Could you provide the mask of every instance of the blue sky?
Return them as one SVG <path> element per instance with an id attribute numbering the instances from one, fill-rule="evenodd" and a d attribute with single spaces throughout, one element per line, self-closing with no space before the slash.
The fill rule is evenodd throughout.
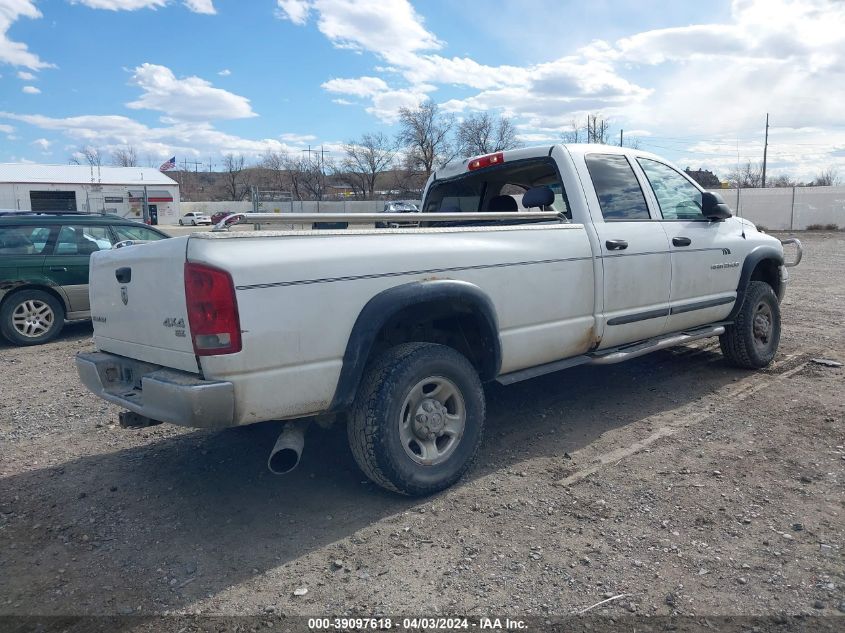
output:
<path id="1" fill-rule="evenodd" d="M 310 143 L 339 154 L 340 144 L 372 131 L 396 132 L 397 109 L 431 98 L 458 119 L 483 110 L 512 117 L 525 144 L 551 143 L 589 112 L 602 113 L 642 147 L 667 156 L 684 166 L 708 167 L 722 174 L 740 162 L 761 160 L 764 117 L 770 112 L 770 171 L 807 179 L 830 166 L 845 174 L 845 5 L 833 0 L 739 0 L 708 3 L 598 0 L 585 3 L 556 0 L 491 0 L 486 3 L 390 0 L 0 0 L 0 161 L 64 162 L 85 144 L 107 152 L 124 145 L 135 146 L 143 163 L 158 164 L 170 156 L 219 164 L 222 152 L 243 153 L 254 162 L 266 151 L 299 152 Z"/>

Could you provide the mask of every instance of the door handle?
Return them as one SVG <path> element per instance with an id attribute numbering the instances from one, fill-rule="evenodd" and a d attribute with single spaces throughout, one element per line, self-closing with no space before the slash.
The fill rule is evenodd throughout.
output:
<path id="1" fill-rule="evenodd" d="M 52 267 L 49 267 L 49 270 L 53 272 L 67 272 L 67 267 L 54 266 L 50 266 Z"/>
<path id="2" fill-rule="evenodd" d="M 608 240 L 605 242 L 607 250 L 625 250 L 628 246 L 628 242 L 624 240 Z"/>
<path id="3" fill-rule="evenodd" d="M 677 247 L 683 247 L 691 245 L 691 239 L 687 237 L 674 237 L 672 240 L 672 244 Z"/>

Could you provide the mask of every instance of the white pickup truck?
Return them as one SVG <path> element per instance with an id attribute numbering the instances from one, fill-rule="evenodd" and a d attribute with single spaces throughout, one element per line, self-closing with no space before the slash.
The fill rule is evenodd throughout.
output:
<path id="1" fill-rule="evenodd" d="M 128 410 L 121 418 L 125 426 L 164 422 L 199 428 L 222 428 L 273 420 L 286 421 L 269 459 L 270 469 L 281 473 L 296 466 L 304 441 L 303 420 L 343 413 L 354 458 L 369 478 L 386 488 L 406 494 L 429 494 L 453 484 L 466 472 L 479 447 L 485 416 L 484 381 L 510 383 L 586 363 L 609 364 L 701 338 L 719 336 L 726 360 L 745 368 L 768 366 L 777 351 L 781 331 L 779 303 L 788 277 L 786 267 L 800 260 L 785 263 L 782 243 L 732 214 L 718 196 L 704 191 L 671 163 L 649 153 L 601 145 L 556 145 L 507 151 L 448 164 L 434 173 L 426 184 L 419 226 L 378 229 L 371 222 L 392 220 L 384 215 L 318 215 L 319 220 L 350 222 L 348 230 L 219 230 L 93 254 L 90 283 L 96 352 L 79 354 L 76 362 L 82 382 L 96 394 Z M 314 215 L 250 214 L 227 218 L 218 228 L 237 223 L 312 222 Z"/>

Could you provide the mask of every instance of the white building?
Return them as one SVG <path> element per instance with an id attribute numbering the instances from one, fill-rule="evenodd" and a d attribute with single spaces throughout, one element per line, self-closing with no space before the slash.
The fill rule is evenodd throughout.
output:
<path id="1" fill-rule="evenodd" d="M 177 224 L 180 216 L 179 184 L 155 168 L 125 167 L 90 167 L 86 165 L 55 165 L 0 163 L 0 210 L 62 210 L 93 213 L 103 212 L 135 219 L 143 219 L 145 198 L 148 205 L 149 215 L 160 224 Z"/>

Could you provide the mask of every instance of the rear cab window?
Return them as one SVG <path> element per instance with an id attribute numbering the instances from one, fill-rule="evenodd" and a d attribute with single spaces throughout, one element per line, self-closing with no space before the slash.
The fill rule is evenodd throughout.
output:
<path id="1" fill-rule="evenodd" d="M 604 221 L 651 220 L 645 197 L 632 167 L 625 156 L 620 154 L 589 154 L 584 157 L 599 203 Z"/>
<path id="2" fill-rule="evenodd" d="M 55 239 L 56 227 L 41 225 L 20 225 L 18 226 L 0 226 L 0 256 L 9 255 L 43 255 L 49 252 Z"/>
<path id="3" fill-rule="evenodd" d="M 553 203 L 543 208 L 533 207 L 533 211 L 556 211 L 571 220 L 571 214 L 567 197 L 554 161 L 548 157 L 515 161 L 432 183 L 427 193 L 423 206 L 423 213 L 439 213 L 529 211 L 522 204 L 522 198 L 527 190 L 538 187 L 546 187 L 554 193 Z"/>

